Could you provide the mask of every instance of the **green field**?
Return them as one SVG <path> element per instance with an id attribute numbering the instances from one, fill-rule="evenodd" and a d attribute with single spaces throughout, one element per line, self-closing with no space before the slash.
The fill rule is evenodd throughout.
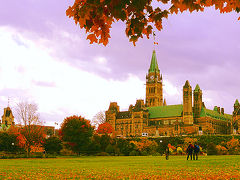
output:
<path id="1" fill-rule="evenodd" d="M 165 157 L 157 156 L 144 156 L 130 157 L 122 156 L 114 157 L 108 156 L 110 157 L 89 157 L 67 158 L 45 159 L 0 159 L 0 179 L 11 179 L 9 178 L 18 179 L 240 179 L 240 156 L 200 156 L 199 161 L 187 161 L 185 156 L 171 156 L 168 161 L 163 158 Z"/>

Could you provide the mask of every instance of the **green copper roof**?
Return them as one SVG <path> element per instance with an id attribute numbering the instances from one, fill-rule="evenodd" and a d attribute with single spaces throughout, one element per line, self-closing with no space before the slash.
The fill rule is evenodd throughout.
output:
<path id="1" fill-rule="evenodd" d="M 10 125 L 6 126 L 5 124 L 1 124 L 0 127 L 0 131 L 6 131 L 12 126 Z"/>
<path id="2" fill-rule="evenodd" d="M 239 102 L 237 98 L 234 104 L 236 106 L 240 105 L 239 104 Z"/>
<path id="3" fill-rule="evenodd" d="M 149 74 L 151 72 L 155 72 L 155 71 L 159 72 L 158 63 L 157 62 L 156 53 L 154 49 L 152 56 L 151 62 L 149 70 Z"/>
<path id="4" fill-rule="evenodd" d="M 232 115 L 226 114 L 222 115 L 224 114 L 219 114 L 217 111 L 204 108 L 202 108 L 200 115 L 200 117 L 206 117 L 206 116 L 216 119 L 223 120 L 225 121 L 230 120 L 232 119 Z"/>
<path id="5" fill-rule="evenodd" d="M 194 90 L 195 91 L 199 91 L 200 89 L 199 85 L 197 84 Z"/>
<path id="6" fill-rule="evenodd" d="M 149 110 L 149 116 L 150 120 L 152 118 L 157 118 L 174 117 L 178 117 L 182 116 L 183 106 L 184 105 L 167 105 L 169 106 L 164 106 L 150 107 L 146 108 Z"/>
<path id="7" fill-rule="evenodd" d="M 216 112 L 218 111 L 218 107 L 216 106 L 215 105 L 213 111 L 217 111 Z"/>

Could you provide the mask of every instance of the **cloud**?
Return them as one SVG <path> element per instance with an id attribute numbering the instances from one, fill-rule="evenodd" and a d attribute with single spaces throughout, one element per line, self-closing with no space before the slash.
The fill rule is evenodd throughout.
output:
<path id="1" fill-rule="evenodd" d="M 125 34 L 125 24 L 120 22 L 114 23 L 111 29 L 111 38 L 108 47 L 96 44 L 90 45 L 86 38 L 85 32 L 75 25 L 73 20 L 66 17 L 65 11 L 74 1 L 65 1 L 61 4 L 58 0 L 44 1 L 21 0 L 21 2 L 5 1 L 1 3 L 0 20 L 0 46 L 1 50 L 0 57 L 0 91 L 4 93 L 4 97 L 13 94 L 18 97 L 23 96 L 35 99 L 39 103 L 40 111 L 48 113 L 62 113 L 63 115 L 75 113 L 85 114 L 88 119 L 98 111 L 108 109 L 109 101 L 117 101 L 123 109 L 127 109 L 129 104 L 134 104 L 137 97 L 145 99 L 145 76 L 149 67 L 152 50 L 156 49 L 158 62 L 165 84 L 164 95 L 167 99 L 167 104 L 174 104 L 181 103 L 181 89 L 187 79 L 193 87 L 198 83 L 203 91 L 203 95 L 209 106 L 220 104 L 231 112 L 233 103 L 239 96 L 240 79 L 238 67 L 240 67 L 239 55 L 240 41 L 240 25 L 237 21 L 238 13 L 220 14 L 212 8 L 208 8 L 204 13 L 184 13 L 169 16 L 168 20 L 164 22 L 164 29 L 160 32 L 156 31 L 158 46 L 154 47 L 152 39 L 140 39 L 135 47 L 129 42 Z M 6 99 L 1 102 L 6 104 Z"/>
<path id="2" fill-rule="evenodd" d="M 55 87 L 55 83 L 53 82 L 49 82 L 37 81 L 33 81 L 33 85 L 34 84 L 38 86 L 52 87 Z"/>
<path id="3" fill-rule="evenodd" d="M 44 49 L 38 47 L 38 44 L 33 41 L 26 39 L 16 31 L 10 28 L 0 28 L 0 47 L 3 52 L 0 56 L 1 72 L 0 80 L 1 82 L 0 91 L 3 95 L 1 105 L 2 107 L 6 106 L 6 101 L 8 96 L 11 96 L 11 102 L 12 106 L 21 100 L 27 99 L 36 102 L 39 108 L 39 112 L 44 115 L 42 117 L 47 124 L 52 124 L 56 121 L 60 123 L 64 117 L 76 114 L 84 116 L 89 119 L 90 119 L 99 111 L 107 109 L 111 101 L 117 101 L 122 109 L 127 109 L 130 103 L 134 104 L 137 98 L 144 98 L 144 81 L 140 80 L 136 75 L 129 74 L 127 79 L 123 81 L 112 78 L 104 78 L 95 74 L 73 66 L 64 61 L 59 61 L 50 56 Z M 16 35 L 23 39 L 26 46 L 23 46 L 14 40 L 14 36 Z M 107 61 L 102 60 L 99 62 L 107 64 Z M 105 57 L 100 58 L 105 59 Z"/>

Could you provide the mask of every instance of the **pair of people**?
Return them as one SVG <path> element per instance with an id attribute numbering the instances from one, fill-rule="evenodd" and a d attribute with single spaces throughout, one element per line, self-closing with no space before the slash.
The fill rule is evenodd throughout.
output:
<path id="1" fill-rule="evenodd" d="M 198 154 L 200 150 L 199 146 L 195 143 L 193 146 L 190 141 L 189 144 L 189 145 L 187 149 L 187 155 L 188 153 L 187 158 L 188 161 L 189 157 L 191 158 L 191 161 L 193 157 L 193 160 L 198 160 Z"/>

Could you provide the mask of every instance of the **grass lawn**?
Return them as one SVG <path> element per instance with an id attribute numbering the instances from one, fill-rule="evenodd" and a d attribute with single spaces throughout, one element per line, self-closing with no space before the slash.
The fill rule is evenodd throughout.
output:
<path id="1" fill-rule="evenodd" d="M 240 156 L 200 156 L 198 161 L 187 161 L 185 156 L 170 156 L 170 160 L 165 160 L 164 157 L 158 156 L 151 156 L 123 157 L 125 156 L 113 157 L 87 157 L 67 158 L 45 159 L 0 159 L 0 179 L 7 179 L 11 178 L 16 179 L 240 179 Z"/>

